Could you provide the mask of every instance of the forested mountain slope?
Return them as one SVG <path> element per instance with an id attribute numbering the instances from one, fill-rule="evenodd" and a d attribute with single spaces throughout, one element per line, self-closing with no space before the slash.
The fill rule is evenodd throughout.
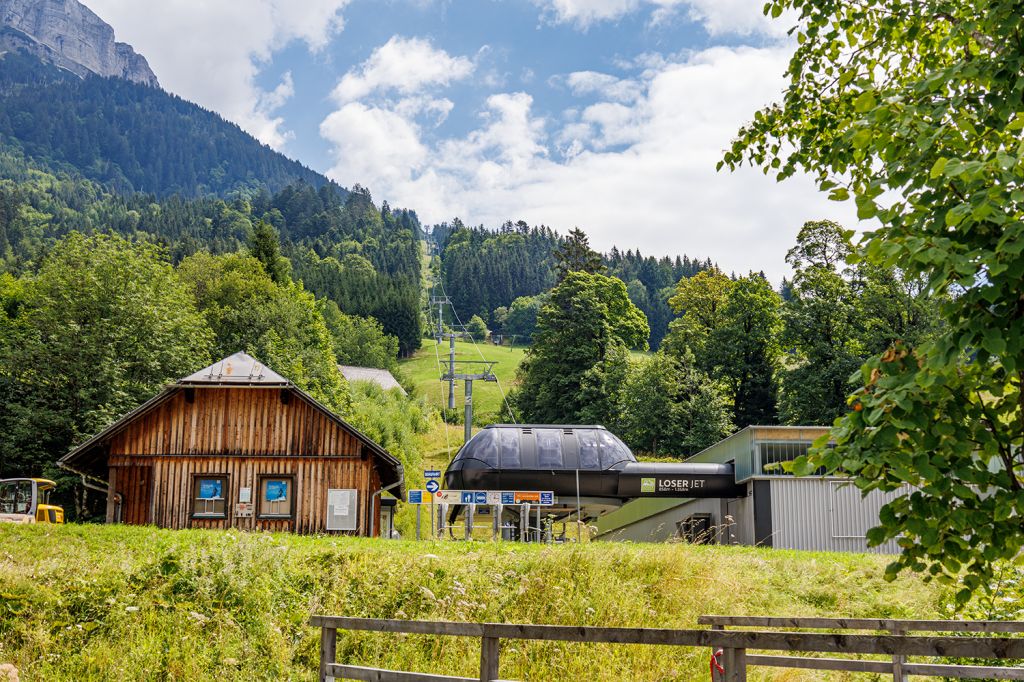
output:
<path id="1" fill-rule="evenodd" d="M 60 173 L 47 172 L 10 150 L 0 152 L 0 271 L 18 275 L 32 272 L 56 240 L 72 232 L 112 232 L 137 240 L 154 242 L 166 248 L 173 263 L 204 249 L 214 254 L 247 251 L 260 220 L 272 225 L 280 236 L 281 253 L 290 260 L 291 275 L 319 297 L 331 297 L 345 313 L 377 318 L 386 332 L 397 337 L 402 354 L 418 348 L 421 333 L 419 308 L 420 274 L 419 222 L 413 211 L 376 208 L 368 191 L 357 187 L 350 193 L 330 183 L 316 188 L 301 181 L 272 194 L 264 188 L 227 199 L 208 197 L 190 199 L 174 196 L 162 199 L 150 194 L 120 194 L 108 191 L 96 182 Z"/>
<path id="2" fill-rule="evenodd" d="M 482 227 L 468 228 L 458 220 L 433 226 L 431 238 L 441 257 L 441 282 L 464 323 L 476 314 L 487 321 L 490 329 L 501 332 L 503 309 L 511 309 L 516 299 L 544 294 L 556 284 L 556 252 L 564 243 L 566 237 L 546 226 L 530 226 L 523 221 L 507 222 L 495 230 Z M 683 277 L 690 277 L 712 266 L 710 259 L 702 261 L 683 256 L 655 258 L 630 249 L 622 251 L 615 247 L 601 258 L 608 273 L 627 283 L 630 299 L 646 314 L 651 330 L 649 342 L 652 348 L 657 348 L 667 332 L 673 313 L 668 303 L 675 284 Z"/>
<path id="3" fill-rule="evenodd" d="M 0 146 L 17 148 L 37 164 L 52 170 L 74 171 L 120 193 L 143 192 L 165 197 L 176 194 L 187 197 L 222 196 L 236 190 L 256 191 L 262 187 L 274 193 L 299 180 L 317 188 L 327 183 L 327 178 L 273 150 L 218 115 L 160 89 L 122 79 L 90 75 L 83 78 L 43 62 L 23 51 L 13 51 L 0 55 Z"/>

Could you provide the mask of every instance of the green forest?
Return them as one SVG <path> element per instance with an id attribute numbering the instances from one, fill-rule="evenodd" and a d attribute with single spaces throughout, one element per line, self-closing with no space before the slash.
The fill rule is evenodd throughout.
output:
<path id="1" fill-rule="evenodd" d="M 445 292 L 451 299 L 459 318 L 466 321 L 478 315 L 494 333 L 516 337 L 521 342 L 528 343 L 535 330 L 536 315 L 544 295 L 556 284 L 559 265 L 558 255 L 575 232 L 579 240 L 584 234 L 577 228 L 566 237 L 546 226 L 530 226 L 523 221 L 508 221 L 493 231 L 482 226 L 471 228 L 456 220 L 432 226 L 429 236 L 441 259 L 441 280 Z M 710 260 L 699 261 L 685 256 L 655 258 L 630 249 L 623 252 L 614 246 L 609 253 L 600 257 L 606 272 L 626 283 L 630 298 L 647 317 L 650 328 L 648 344 L 656 349 L 666 335 L 673 314 L 668 302 L 675 284 L 683 277 L 691 277 L 702 270 L 714 267 Z"/>
<path id="2" fill-rule="evenodd" d="M 162 196 L 198 197 L 243 189 L 265 188 L 273 192 L 299 181 L 318 187 L 328 182 L 326 178 L 262 144 L 216 114 L 162 90 L 115 78 L 79 77 L 20 52 L 5 52 L 0 70 L 0 139 L 48 169 L 74 172 L 121 193 L 144 192 Z"/>
<path id="3" fill-rule="evenodd" d="M 344 189 L 260 144 L 214 114 L 160 91 L 112 79 L 71 77 L 21 54 L 4 54 L 0 88 L 0 474 L 44 474 L 59 478 L 71 518 L 88 518 L 96 501 L 53 467 L 68 449 L 153 395 L 163 384 L 238 349 L 256 356 L 364 430 L 415 470 L 435 413 L 421 401 L 347 385 L 338 362 L 394 369 L 431 334 L 423 272 L 453 301 L 456 319 L 477 341 L 507 337 L 528 345 L 505 408 L 519 421 L 603 423 L 640 453 L 680 459 L 750 424 L 835 424 L 831 436 L 794 464 L 795 473 L 827 472 L 854 476 L 861 490 L 918 488 L 889 508 L 869 541 L 909 537 L 914 545 L 895 565 L 948 577 L 973 560 L 967 594 L 1020 547 L 1020 338 L 1020 191 L 1019 114 L 999 103 L 1012 101 L 1020 61 L 972 60 L 978 31 L 1001 41 L 1016 20 L 987 15 L 950 36 L 969 57 L 927 41 L 902 43 L 902 28 L 875 37 L 871 9 L 851 8 L 850 47 L 878 42 L 951 65 L 928 80 L 872 60 L 873 50 L 852 50 L 858 71 L 833 64 L 828 11 L 807 8 L 815 32 L 797 49 L 786 104 L 761 113 L 723 157 L 722 168 L 751 163 L 784 179 L 802 169 L 837 201 L 855 198 L 859 217 L 882 225 L 854 245 L 852 230 L 827 220 L 804 223 L 786 259 L 793 276 L 775 286 L 759 272 L 726 273 L 707 258 L 646 256 L 630 248 L 598 254 L 578 227 L 566 233 L 510 220 L 494 231 L 454 221 L 424 229 L 414 211 L 376 202 L 363 186 Z M 807 93 L 831 87 L 845 73 L 828 111 Z M 1001 93 L 999 98 L 962 99 L 982 82 Z M 832 136 L 824 146 L 803 136 L 809 125 Z M 970 103 L 979 113 L 974 121 L 951 116 Z M 921 29 L 918 18 L 898 9 L 902 21 Z M 907 202 L 882 203 L 892 193 L 908 195 Z M 424 268 L 424 240 L 432 250 L 431 268 Z M 775 10 L 806 3 L 778 0 Z"/>
<path id="4" fill-rule="evenodd" d="M 51 477 L 68 524 L 5 525 L 0 572 L 0 673 L 39 678 L 312 678 L 320 659 L 311 612 L 386 618 L 690 628 L 703 613 L 1021 621 L 1024 616 L 1024 16 L 1018 1 L 766 0 L 749 25 L 732 2 L 722 22 L 667 0 L 619 3 L 612 13 L 536 0 L 525 46 L 537 71 L 511 60 L 515 25 L 499 21 L 500 40 L 482 43 L 486 2 L 455 41 L 428 21 L 372 49 L 390 23 L 380 7 L 343 17 L 337 6 L 322 41 L 304 33 L 328 16 L 280 3 L 231 29 L 278 23 L 287 31 L 247 32 L 241 86 L 221 77 L 235 68 L 188 74 L 208 87 L 243 87 L 301 153 L 341 176 L 358 168 L 380 185 L 346 187 L 266 146 L 220 115 L 155 87 L 59 70 L 23 52 L 0 52 L 0 477 Z M 551 543 L 473 541 L 418 543 L 338 536 L 101 525 L 108 493 L 115 512 L 119 498 L 56 466 L 59 458 L 178 379 L 237 351 L 249 353 L 393 454 L 404 466 L 404 491 L 424 487 L 423 468 L 445 467 L 461 444 L 463 411 L 449 409 L 440 374 L 449 337 L 456 361 L 500 369 L 477 383 L 475 424 L 601 424 L 626 441 L 647 473 L 646 461 L 680 461 L 750 425 L 817 425 L 822 435 L 794 460 L 770 464 L 756 444 L 747 450 L 763 476 L 811 476 L 830 495 L 828 512 L 774 512 L 831 524 L 831 535 L 892 556 L 773 549 L 779 525 L 741 540 L 733 511 L 768 505 L 758 489 L 673 519 L 668 507 L 698 486 L 659 488 L 644 522 L 678 535 L 661 545 L 590 541 L 580 523 L 575 538 L 522 507 L 517 521 Z M 515 679 L 693 678 L 709 674 L 707 649 L 504 642 L 501 665 Z M 348 633 L 337 640 L 345 660 L 442 673 L 474 674 L 480 643 Z M 716 262 L 684 238 L 723 225 L 784 246 L 786 279 L 770 280 L 781 260 L 731 273 L 725 243 Z M 381 192 L 424 197 L 420 206 L 519 206 L 485 226 L 469 213 L 439 224 Z M 867 526 L 837 513 L 837 491 L 887 497 Z M 390 520 L 407 540 L 435 509 L 401 503 Z M 390 370 L 404 390 L 344 379 L 345 364 Z M 796 188 L 745 193 L 751 170 Z M 371 471 L 362 508 L 376 524 L 375 496 L 403 491 L 395 484 L 373 491 Z M 171 24 L 154 33 L 180 51 L 195 45 Z M 640 253 L 636 245 L 657 230 L 674 252 Z M 615 247 L 589 240 L 618 216 Z M 582 497 L 577 479 L 576 520 L 604 507 Z M 567 215 L 574 220 L 532 226 L 519 216 Z M 712 185 L 679 161 L 721 171 Z M 78 5 L 51 2 L 50 21 Z M 502 505 L 487 505 L 499 539 Z M 399 56 L 410 73 L 385 73 Z M 435 295 L 452 303 L 438 320 Z M 697 537 L 703 519 L 718 529 Z"/>

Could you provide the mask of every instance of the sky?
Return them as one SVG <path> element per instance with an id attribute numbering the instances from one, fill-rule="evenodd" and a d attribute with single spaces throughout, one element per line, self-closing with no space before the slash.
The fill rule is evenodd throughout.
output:
<path id="1" fill-rule="evenodd" d="M 375 200 L 416 210 L 425 225 L 458 218 L 468 224 L 495 227 L 508 220 L 547 225 L 564 233 L 575 226 L 586 230 L 595 249 L 639 249 L 644 255 L 709 258 L 727 272 L 763 271 L 776 283 L 789 272 L 784 257 L 804 221 L 826 218 L 857 228 L 853 207 L 828 201 L 805 176 L 779 183 L 756 168 L 718 172 L 715 166 L 739 129 L 760 108 L 781 98 L 786 64 L 794 47 L 791 18 L 770 20 L 761 15 L 762 0 L 159 0 L 84 0 L 148 61 L 165 89 L 221 114 L 265 143 L 348 187 L 358 183 L 369 189 Z"/>

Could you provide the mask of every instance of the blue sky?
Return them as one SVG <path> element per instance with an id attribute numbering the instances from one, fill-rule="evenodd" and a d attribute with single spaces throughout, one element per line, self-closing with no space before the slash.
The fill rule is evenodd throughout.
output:
<path id="1" fill-rule="evenodd" d="M 346 185 L 363 184 L 380 200 L 416 209 L 427 224 L 458 216 L 468 223 L 495 226 L 510 218 L 563 230 L 581 226 L 597 248 L 639 248 L 645 253 L 710 257 L 728 271 L 763 270 L 777 281 L 787 270 L 783 257 L 803 221 L 827 217 L 856 228 L 849 207 L 827 202 L 804 177 L 778 184 L 754 170 L 718 174 L 714 166 L 740 125 L 783 92 L 782 76 L 794 43 L 786 34 L 793 20 L 770 21 L 760 14 L 761 0 L 312 0 L 84 0 L 126 41 L 147 57 L 165 89 L 219 112 L 263 141 Z"/>
<path id="2" fill-rule="evenodd" d="M 708 36 L 698 25 L 678 17 L 655 26 L 648 26 L 648 16 L 636 11 L 613 21 L 601 22 L 582 31 L 572 24 L 543 20 L 536 5 L 525 1 L 467 0 L 439 3 L 361 0 L 346 6 L 344 33 L 320 54 L 311 54 L 306 46 L 298 42 L 279 53 L 258 80 L 261 87 L 272 90 L 288 70 L 292 73 L 297 94 L 280 111 L 295 136 L 285 149 L 321 170 L 328 168 L 331 161 L 316 128 L 333 109 L 323 86 L 368 58 L 373 50 L 395 35 L 424 38 L 453 55 L 478 55 L 479 65 L 473 77 L 445 89 L 446 96 L 458 104 L 436 131 L 437 136 L 466 135 L 475 125 L 488 95 L 511 88 L 529 90 L 539 113 L 554 115 L 581 102 L 564 87 L 548 81 L 568 73 L 591 70 L 624 76 L 629 74 L 616 63 L 650 51 L 673 53 L 709 44 Z"/>

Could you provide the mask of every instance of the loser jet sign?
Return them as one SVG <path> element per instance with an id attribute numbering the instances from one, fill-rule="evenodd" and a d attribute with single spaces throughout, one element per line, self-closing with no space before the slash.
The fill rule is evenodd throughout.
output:
<path id="1" fill-rule="evenodd" d="M 684 498 L 709 497 L 737 497 L 745 494 L 744 486 L 737 486 L 731 476 L 719 475 L 678 474 L 666 475 L 631 475 L 623 474 L 619 476 L 618 494 L 624 497 L 679 497 Z"/>

